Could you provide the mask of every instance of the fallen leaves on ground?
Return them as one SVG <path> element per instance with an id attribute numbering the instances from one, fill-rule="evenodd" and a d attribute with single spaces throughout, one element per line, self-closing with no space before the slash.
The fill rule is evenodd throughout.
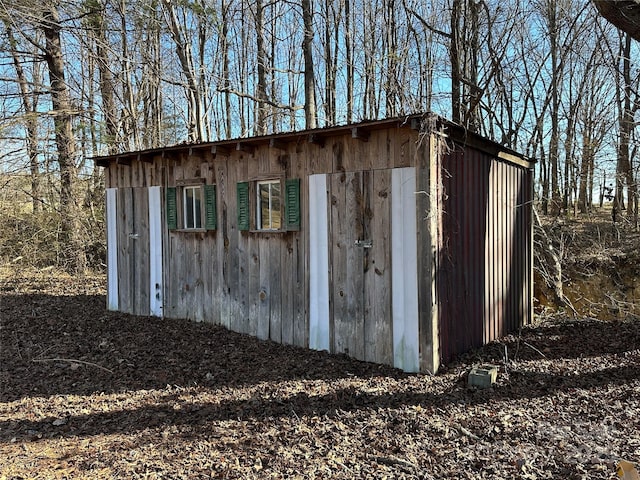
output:
<path id="1" fill-rule="evenodd" d="M 640 321 L 631 318 L 615 321 L 549 319 L 463 357 L 436 376 L 405 374 L 392 368 L 259 340 L 212 325 L 179 320 L 137 317 L 106 311 L 102 277 L 75 279 L 52 276 L 48 280 L 18 277 L 0 279 L 0 479 L 39 478 L 59 479 L 74 478 L 476 478 L 613 478 L 618 459 L 640 463 Z M 472 366 L 487 363 L 501 365 L 496 386 L 487 390 L 467 389 L 466 374 Z"/>

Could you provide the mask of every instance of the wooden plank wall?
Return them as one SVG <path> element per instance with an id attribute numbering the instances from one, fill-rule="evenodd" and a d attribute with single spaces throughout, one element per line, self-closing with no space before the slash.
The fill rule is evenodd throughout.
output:
<path id="1" fill-rule="evenodd" d="M 149 315 L 150 275 L 149 252 L 149 224 L 148 193 L 147 188 L 136 187 L 134 188 L 118 188 L 116 192 L 117 216 L 118 227 L 116 232 L 118 257 L 117 261 L 119 310 L 128 313 L 139 315 Z"/>
<path id="2" fill-rule="evenodd" d="M 369 196 L 373 213 L 368 234 L 373 241 L 365 271 L 365 298 L 371 299 L 370 305 L 371 311 L 366 313 L 365 338 L 365 360 L 393 365 L 392 310 L 391 312 L 392 278 L 391 230 L 393 221 L 391 214 L 391 204 L 390 197 L 394 194 L 391 190 L 392 169 L 381 169 L 373 171 L 372 191 Z"/>
<path id="3" fill-rule="evenodd" d="M 132 161 L 130 165 L 114 164 L 108 168 L 106 185 L 118 188 L 118 206 L 131 201 L 135 188 L 153 186 L 175 186 L 177 181 L 199 178 L 217 186 L 218 230 L 203 232 L 167 231 L 165 226 L 163 265 L 165 316 L 217 323 L 233 330 L 284 343 L 307 347 L 309 343 L 309 233 L 308 176 L 315 173 L 328 174 L 328 188 L 336 189 L 345 214 L 354 213 L 346 202 L 358 202 L 354 195 L 347 199 L 346 185 L 366 201 L 367 208 L 380 212 L 373 221 L 357 228 L 369 228 L 368 232 L 352 231 L 355 219 L 336 217 L 329 228 L 342 231 L 351 243 L 366 235 L 376 239 L 372 250 L 365 252 L 369 263 L 365 266 L 364 249 L 345 251 L 344 266 L 348 269 L 365 269 L 365 275 L 351 275 L 358 283 L 346 283 L 345 305 L 332 305 L 332 310 L 341 309 L 345 313 L 332 328 L 332 351 L 347 351 L 358 358 L 392 364 L 393 358 L 389 302 L 391 293 L 390 276 L 382 274 L 390 268 L 389 249 L 389 194 L 392 168 L 416 165 L 417 133 L 409 128 L 393 128 L 371 131 L 368 141 L 352 138 L 350 131 L 324 139 L 324 145 L 312 143 L 303 134 L 281 148 L 258 146 L 252 154 L 232 149 L 228 155 L 213 155 L 208 150 L 175 152 L 156 157 L 154 162 Z M 297 232 L 240 232 L 237 228 L 236 183 L 270 175 L 301 179 L 301 230 Z M 387 299 L 365 314 L 349 290 L 365 291 L 367 297 Z M 125 308 L 133 309 L 129 305 L 133 283 L 121 277 L 120 299 Z M 370 318 L 368 327 L 351 320 Z M 342 175 L 346 183 L 333 185 Z M 361 338 L 357 341 L 349 340 L 352 334 Z M 141 292 L 139 302 L 147 294 Z"/>

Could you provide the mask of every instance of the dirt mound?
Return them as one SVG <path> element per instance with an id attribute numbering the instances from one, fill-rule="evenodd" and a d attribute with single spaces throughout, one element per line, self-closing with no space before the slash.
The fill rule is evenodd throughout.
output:
<path id="1" fill-rule="evenodd" d="M 542 217 L 543 224 L 561 261 L 563 281 L 563 291 L 572 306 L 562 310 L 567 313 L 604 319 L 612 319 L 631 315 L 640 316 L 640 233 L 627 221 L 612 224 L 609 207 L 589 214 L 576 217 Z M 545 267 L 537 264 L 535 275 L 535 297 L 538 303 L 537 313 L 559 310 L 554 300 L 545 280 Z"/>

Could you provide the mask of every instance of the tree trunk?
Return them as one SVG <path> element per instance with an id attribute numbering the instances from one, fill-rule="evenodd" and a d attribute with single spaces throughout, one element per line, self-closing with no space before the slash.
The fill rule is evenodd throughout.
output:
<path id="1" fill-rule="evenodd" d="M 352 123 L 353 119 L 354 87 L 354 78 L 353 55 L 352 38 L 351 15 L 351 0 L 345 0 L 345 49 L 346 71 L 346 87 L 347 93 L 346 104 L 346 119 L 347 123 Z"/>
<path id="2" fill-rule="evenodd" d="M 123 95 L 123 140 L 128 143 L 124 146 L 126 150 L 136 150 L 142 148 L 143 143 L 141 137 L 137 121 L 137 110 L 134 95 L 135 89 L 132 77 L 131 65 L 132 65 L 129 49 L 128 31 L 128 16 L 126 0 L 121 0 L 119 4 L 121 46 L 122 50 L 121 55 L 121 76 Z"/>
<path id="3" fill-rule="evenodd" d="M 559 184 L 559 126 L 560 104 L 559 89 L 561 73 L 558 57 L 558 41 L 557 8 L 555 0 L 549 0 L 547 4 L 548 12 L 548 26 L 550 38 L 552 78 L 551 79 L 551 134 L 549 148 L 549 164 L 551 185 L 551 192 L 550 213 L 553 215 L 559 215 L 561 206 L 561 198 Z"/>
<path id="4" fill-rule="evenodd" d="M 204 115 L 202 103 L 201 87 L 198 81 L 198 76 L 194 64 L 191 50 L 191 46 L 182 26 L 178 21 L 172 0 L 162 0 L 168 27 L 175 44 L 176 52 L 178 58 L 181 66 L 182 72 L 187 81 L 185 88 L 188 105 L 188 138 L 190 142 L 201 142 L 205 139 L 204 130 Z"/>
<path id="5" fill-rule="evenodd" d="M 386 70 L 385 93 L 386 117 L 393 117 L 397 115 L 397 104 L 398 86 L 396 78 L 398 67 L 397 36 L 397 32 L 395 8 L 395 0 L 386 0 L 386 48 L 386 55 L 387 61 Z"/>
<path id="6" fill-rule="evenodd" d="M 315 91 L 315 79 L 313 58 L 312 51 L 314 34 L 313 25 L 313 14 L 311 0 L 301 0 L 303 14 L 304 32 L 303 44 L 304 68 L 305 102 L 305 125 L 307 129 L 312 129 L 317 127 L 317 115 Z"/>
<path id="7" fill-rule="evenodd" d="M 106 28 L 104 16 L 104 5 L 101 3 L 92 3 L 88 18 L 88 22 L 91 32 L 95 39 L 95 56 L 97 63 L 99 75 L 99 84 L 100 94 L 102 101 L 102 109 L 105 125 L 105 136 L 102 140 L 107 146 L 108 154 L 113 154 L 119 152 L 118 133 L 118 124 L 117 111 L 115 101 L 115 87 L 107 48 L 108 42 L 106 34 Z"/>
<path id="8" fill-rule="evenodd" d="M 479 4 L 474 0 L 468 0 L 465 10 L 465 26 L 464 31 L 468 33 L 469 37 L 465 40 L 464 44 L 469 46 L 463 54 L 464 60 L 464 75 L 465 79 L 462 100 L 464 107 L 464 126 L 474 132 L 478 132 L 480 126 L 480 122 L 477 106 L 479 102 L 480 89 L 477 84 L 478 82 L 478 53 L 480 48 L 479 37 Z"/>
<path id="9" fill-rule="evenodd" d="M 631 97 L 632 93 L 631 58 L 631 37 L 625 34 L 621 42 L 620 55 L 622 59 L 622 84 L 618 93 L 619 101 L 619 140 L 617 156 L 616 179 L 616 189 L 614 203 L 615 215 L 625 208 L 624 201 L 624 188 L 626 183 L 627 191 L 627 215 L 629 219 L 634 219 L 636 215 L 635 209 L 637 192 L 633 171 L 631 167 L 630 148 L 631 135 L 634 125 L 634 114 Z"/>
<path id="10" fill-rule="evenodd" d="M 256 122 L 254 132 L 257 135 L 265 135 L 268 129 L 267 122 L 267 92 L 266 67 L 268 59 L 265 49 L 264 28 L 264 20 L 262 0 L 256 0 L 255 9 L 256 47 L 257 45 L 257 89 L 256 94 L 258 106 L 257 107 Z"/>
<path id="11" fill-rule="evenodd" d="M 225 138 L 229 139 L 232 135 L 231 94 L 229 90 L 230 86 L 230 66 L 228 33 L 229 27 L 229 5 L 226 0 L 222 0 L 221 4 L 222 16 L 222 25 L 221 52 L 223 64 L 222 79 L 224 87 L 225 127 Z"/>
<path id="12" fill-rule="evenodd" d="M 459 124 L 462 124 L 461 105 L 461 80 L 460 37 L 460 26 L 462 10 L 462 4 L 463 0 L 452 0 L 452 8 L 450 22 L 450 28 L 451 36 L 450 41 L 449 56 L 451 68 L 451 97 L 452 121 Z"/>
<path id="13" fill-rule="evenodd" d="M 37 213 L 41 207 L 40 203 L 41 199 L 40 184 L 40 171 L 38 151 L 38 132 L 37 109 L 37 95 L 31 96 L 26 75 L 18 54 L 17 43 L 10 23 L 4 18 L 9 45 L 19 87 L 20 91 L 20 96 L 24 111 L 26 138 L 26 145 L 29 162 L 31 182 L 31 189 L 32 207 L 33 213 Z"/>
<path id="14" fill-rule="evenodd" d="M 66 267 L 73 273 L 83 273 L 86 269 L 86 257 L 81 236 L 80 210 L 74 195 L 74 186 L 77 176 L 75 163 L 76 143 L 73 131 L 72 118 L 73 110 L 65 76 L 65 68 L 62 51 L 61 38 L 61 28 L 58 12 L 52 8 L 43 12 L 42 28 L 46 41 L 44 55 L 48 68 L 50 80 L 55 136 L 60 174 L 60 206 L 62 235 L 65 247 L 64 256 Z"/>
<path id="15" fill-rule="evenodd" d="M 595 155 L 592 134 L 591 136 L 589 126 L 585 126 L 585 129 L 583 133 L 583 146 L 580 170 L 579 178 L 578 211 L 583 214 L 587 213 L 589 206 L 589 201 L 588 190 L 592 176 L 592 172 Z"/>
<path id="16" fill-rule="evenodd" d="M 144 148 L 157 148 L 165 142 L 166 134 L 163 127 L 163 100 L 162 79 L 160 74 L 163 70 L 162 39 L 161 23 L 150 20 L 149 24 L 145 30 L 146 39 L 144 43 L 148 48 L 144 50 L 142 58 L 145 63 L 143 74 L 144 82 L 143 98 L 144 110 L 143 116 L 144 138 Z M 156 15 L 157 7 L 155 0 L 153 10 Z"/>

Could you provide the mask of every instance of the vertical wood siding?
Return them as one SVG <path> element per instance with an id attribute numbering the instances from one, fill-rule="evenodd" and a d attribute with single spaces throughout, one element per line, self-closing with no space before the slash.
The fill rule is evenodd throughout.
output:
<path id="1" fill-rule="evenodd" d="M 392 235 L 391 230 L 396 227 L 392 214 L 392 203 L 395 194 L 392 185 L 392 176 L 395 169 L 381 169 L 373 171 L 370 196 L 373 216 L 368 236 L 372 243 L 371 247 L 368 251 L 368 265 L 365 271 L 365 287 L 368 291 L 365 297 L 371 300 L 365 315 L 365 360 L 378 363 L 393 364 L 393 346 L 392 279 L 393 273 L 392 268 L 394 260 L 392 250 Z M 415 222 L 415 206 L 413 210 Z"/>
<path id="2" fill-rule="evenodd" d="M 439 135 L 423 135 L 405 126 L 371 130 L 368 141 L 352 138 L 350 131 L 325 136 L 323 145 L 311 143 L 304 134 L 274 148 L 263 142 L 251 153 L 230 148 L 226 154 L 188 148 L 156 155 L 152 162 L 134 159 L 108 165 L 107 210 L 111 257 L 109 287 L 118 310 L 144 315 L 152 314 L 216 323 L 236 331 L 283 343 L 347 354 L 359 359 L 397 366 L 409 371 L 433 371 L 455 354 L 488 341 L 531 320 L 531 217 L 527 202 L 531 199 L 531 172 L 474 149 L 458 147 L 447 152 L 436 139 Z M 237 183 L 271 178 L 300 179 L 301 223 L 298 231 L 258 232 L 238 228 Z M 163 211 L 164 189 L 192 179 L 215 187 L 216 229 L 193 232 L 168 229 Z"/>
<path id="3" fill-rule="evenodd" d="M 368 143 L 352 138 L 350 134 L 328 138 L 323 148 L 308 142 L 289 143 L 286 150 L 262 147 L 251 153 L 232 151 L 227 155 L 191 154 L 183 153 L 163 160 L 167 186 L 184 179 L 203 178 L 206 184 L 215 184 L 217 196 L 217 230 L 202 232 L 169 231 L 164 249 L 165 316 L 219 323 L 233 330 L 284 343 L 348 353 L 358 358 L 393 364 L 393 355 L 391 315 L 390 210 L 391 169 L 397 163 L 404 166 L 412 163 L 415 152 L 415 132 L 394 129 L 377 131 Z M 299 231 L 271 232 L 240 231 L 237 222 L 236 184 L 271 175 L 300 180 L 301 226 Z M 334 249 L 337 259 L 344 253 L 345 280 L 341 305 L 329 291 L 329 274 L 339 279 L 341 273 L 328 268 L 330 256 L 329 237 L 334 230 L 343 231 L 346 240 Z M 340 200 L 340 213 L 336 212 L 332 223 L 329 215 L 331 208 L 327 192 L 332 186 Z M 377 238 L 371 250 L 355 246 L 355 239 Z M 367 172 L 359 171 L 363 160 L 370 167 Z M 364 302 L 366 296 L 384 302 Z M 338 320 L 328 318 L 338 309 Z M 131 173 L 138 168 L 123 166 Z M 322 250 L 325 256 L 310 254 Z M 396 131 L 403 132 L 396 141 Z"/>
<path id="4" fill-rule="evenodd" d="M 118 274 L 119 310 L 128 313 L 139 315 L 149 315 L 150 296 L 149 231 L 149 206 L 148 189 L 143 187 L 127 188 L 117 188 L 116 197 L 118 230 L 117 228 L 118 262 L 117 268 Z"/>

